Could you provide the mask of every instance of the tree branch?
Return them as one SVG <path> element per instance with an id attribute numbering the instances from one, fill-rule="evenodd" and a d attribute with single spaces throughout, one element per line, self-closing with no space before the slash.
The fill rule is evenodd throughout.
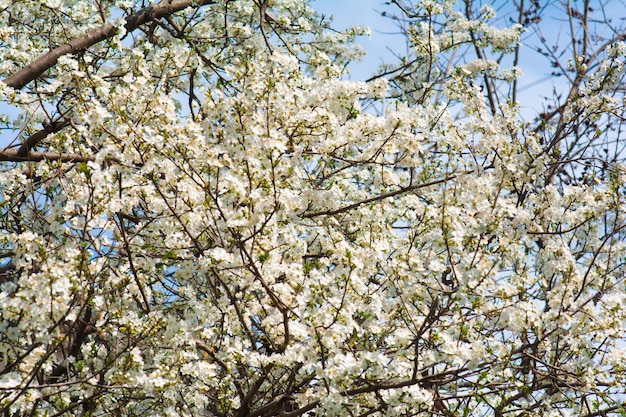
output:
<path id="1" fill-rule="evenodd" d="M 356 202 L 340 208 L 332 210 L 326 210 L 318 212 L 308 213 L 303 213 L 302 218 L 312 218 L 327 215 L 333 215 L 345 212 L 360 206 L 366 204 L 392 197 L 414 190 L 431 186 L 446 182 L 454 179 L 463 174 L 468 174 L 473 172 L 473 170 L 468 171 L 464 171 L 460 173 L 449 175 L 439 179 L 417 184 L 413 184 L 406 187 L 403 187 L 397 190 L 376 196 L 374 196 L 364 200 Z"/>
<path id="2" fill-rule="evenodd" d="M 45 160 L 53 161 L 58 160 L 62 162 L 83 162 L 94 161 L 95 157 L 88 157 L 75 154 L 64 154 L 44 152 L 30 152 L 25 155 L 20 154 L 21 149 L 8 149 L 0 149 L 0 161 L 23 162 L 28 161 L 37 162 Z"/>
<path id="3" fill-rule="evenodd" d="M 4 80 L 5 84 L 16 89 L 20 89 L 43 74 L 47 70 L 54 66 L 60 57 L 69 54 L 75 54 L 85 50 L 99 42 L 114 36 L 119 28 L 112 23 L 105 24 L 88 32 L 88 33 L 52 50 L 44 54 L 22 69 Z M 156 20 L 192 6 L 198 7 L 214 3 L 216 0 L 171 0 L 148 6 L 127 17 L 124 27 L 127 32 L 133 31 L 145 23 Z"/>
<path id="4" fill-rule="evenodd" d="M 44 129 L 40 130 L 34 134 L 30 136 L 23 142 L 16 155 L 19 157 L 26 157 L 33 148 L 50 134 L 58 132 L 71 123 L 70 119 L 60 119 L 62 120 L 57 120 L 45 125 Z"/>

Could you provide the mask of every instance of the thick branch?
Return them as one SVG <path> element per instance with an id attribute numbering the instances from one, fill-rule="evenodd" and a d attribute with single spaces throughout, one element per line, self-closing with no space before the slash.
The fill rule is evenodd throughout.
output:
<path id="1" fill-rule="evenodd" d="M 64 154 L 44 152 L 30 152 L 25 155 L 21 155 L 19 149 L 8 149 L 0 149 L 0 161 L 22 162 L 29 161 L 37 162 L 39 161 L 48 160 L 52 161 L 59 160 L 63 162 L 83 162 L 94 161 L 95 157 L 88 157 L 75 154 Z"/>
<path id="2" fill-rule="evenodd" d="M 31 149 L 32 149 L 36 146 L 44 139 L 50 134 L 55 133 L 59 131 L 70 124 L 70 120 L 66 119 L 63 119 L 52 122 L 45 126 L 45 128 L 28 137 L 23 143 L 17 152 L 17 157 L 26 157 Z"/>
<path id="3" fill-rule="evenodd" d="M 5 84 L 16 89 L 20 89 L 43 74 L 47 70 L 54 66 L 60 57 L 69 54 L 76 54 L 106 39 L 113 37 L 119 28 L 111 23 L 107 23 L 73 40 L 44 54 L 16 73 L 4 80 Z M 133 31 L 145 23 L 159 19 L 194 5 L 198 7 L 214 3 L 215 0 L 171 0 L 148 6 L 127 17 L 124 27 L 128 33 Z"/>

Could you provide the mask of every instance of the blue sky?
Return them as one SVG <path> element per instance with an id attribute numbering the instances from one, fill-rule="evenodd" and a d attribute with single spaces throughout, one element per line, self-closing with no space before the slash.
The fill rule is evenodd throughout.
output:
<path id="1" fill-rule="evenodd" d="M 357 24 L 371 27 L 371 37 L 361 37 L 358 42 L 369 52 L 362 62 L 351 65 L 351 78 L 355 80 L 364 80 L 373 74 L 381 63 L 383 59 L 387 62 L 393 62 L 394 58 L 389 49 L 400 51 L 405 47 L 404 36 L 400 35 L 397 28 L 390 19 L 381 17 L 381 11 L 389 10 L 389 6 L 384 6 L 385 1 L 377 0 L 314 0 L 311 5 L 315 10 L 326 15 L 334 16 L 333 27 L 339 30 Z"/>

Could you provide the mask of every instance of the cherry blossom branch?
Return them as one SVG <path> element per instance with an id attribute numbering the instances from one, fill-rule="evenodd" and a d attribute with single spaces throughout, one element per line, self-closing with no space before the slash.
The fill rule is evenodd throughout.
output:
<path id="1" fill-rule="evenodd" d="M 32 149 L 50 134 L 55 133 L 61 130 L 65 127 L 71 124 L 71 120 L 67 119 L 61 119 L 59 120 L 53 121 L 45 126 L 44 129 L 40 130 L 34 134 L 28 137 L 22 144 L 17 152 L 17 156 L 22 157 L 26 157 L 31 149 Z"/>
<path id="2" fill-rule="evenodd" d="M 313 218 L 326 215 L 334 215 L 343 213 L 363 205 L 389 198 L 405 193 L 422 188 L 424 188 L 446 182 L 454 179 L 461 175 L 473 173 L 473 169 L 455 174 L 452 174 L 439 179 L 417 184 L 413 184 L 406 187 L 403 187 L 397 190 L 362 200 L 337 209 L 320 211 L 319 212 L 307 213 L 302 214 L 302 218 Z"/>
<path id="3" fill-rule="evenodd" d="M 220 359 L 216 354 L 214 349 L 202 341 L 197 338 L 194 342 L 196 347 L 200 350 L 204 352 L 221 367 L 228 373 L 233 376 L 232 381 L 236 388 L 241 399 L 245 398 L 245 394 L 244 389 L 230 369 L 227 363 Z"/>
<path id="4" fill-rule="evenodd" d="M 343 391 L 341 395 L 349 397 L 365 393 L 375 392 L 392 389 L 397 389 L 417 385 L 425 387 L 429 390 L 431 386 L 441 382 L 443 378 L 450 377 L 459 377 L 462 372 L 467 369 L 456 369 L 426 376 L 422 378 L 413 378 L 394 382 L 380 383 L 368 385 Z M 281 413 L 281 417 L 294 417 L 299 416 L 318 407 L 321 401 L 315 400 L 294 411 Z M 263 415 L 260 409 L 252 414 L 255 417 L 259 417 Z M 262 412 L 271 405 L 275 405 L 275 401 L 263 407 Z M 435 406 L 445 406 L 445 404 L 435 404 Z"/>
<path id="5" fill-rule="evenodd" d="M 119 223 L 119 230 L 122 237 L 125 248 L 128 255 L 128 260 L 130 269 L 143 300 L 144 304 L 142 307 L 145 313 L 149 313 L 151 311 L 150 304 L 139 278 L 137 269 L 135 268 L 129 241 L 127 235 L 122 217 L 118 213 L 117 216 Z"/>
<path id="6" fill-rule="evenodd" d="M 119 29 L 115 24 L 109 22 L 92 30 L 80 37 L 72 39 L 67 43 L 44 54 L 14 74 L 4 80 L 5 84 L 16 89 L 20 89 L 43 74 L 47 70 L 54 66 L 60 57 L 70 54 L 75 54 L 86 50 L 90 47 L 106 39 L 113 37 Z M 192 6 L 200 7 L 209 4 L 213 4 L 216 0 L 171 0 L 148 6 L 127 17 L 124 27 L 127 32 L 133 31 L 144 24 L 167 16 Z"/>
<path id="7" fill-rule="evenodd" d="M 0 149 L 0 161 L 20 162 L 24 162 L 28 161 L 37 162 L 45 160 L 67 162 L 84 162 L 95 161 L 95 157 L 90 157 L 73 154 L 63 154 L 47 152 L 35 152 L 33 151 L 29 152 L 25 155 L 20 154 L 21 149 L 6 149 Z"/>

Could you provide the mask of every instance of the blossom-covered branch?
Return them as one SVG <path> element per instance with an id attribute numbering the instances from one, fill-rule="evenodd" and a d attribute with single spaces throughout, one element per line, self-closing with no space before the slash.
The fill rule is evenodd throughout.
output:
<path id="1" fill-rule="evenodd" d="M 92 30 L 85 34 L 49 51 L 36 59 L 25 67 L 2 81 L 7 85 L 16 89 L 20 89 L 30 82 L 38 78 L 47 70 L 56 64 L 59 58 L 68 54 L 77 54 L 100 42 L 113 36 L 119 31 L 122 24 L 106 23 L 101 26 Z M 147 6 L 128 16 L 124 20 L 123 27 L 126 32 L 131 32 L 145 24 L 154 21 L 190 7 L 199 7 L 214 3 L 214 0 L 167 0 L 156 4 Z"/>

